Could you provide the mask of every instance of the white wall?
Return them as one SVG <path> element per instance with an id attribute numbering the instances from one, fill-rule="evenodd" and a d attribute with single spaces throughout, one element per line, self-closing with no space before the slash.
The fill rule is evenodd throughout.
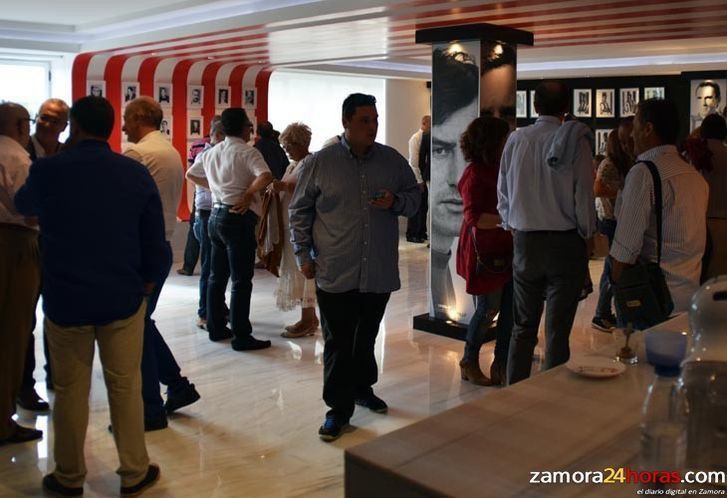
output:
<path id="1" fill-rule="evenodd" d="M 418 80 L 388 79 L 386 83 L 386 115 L 388 119 L 385 134 L 384 143 L 397 149 L 402 155 L 408 159 L 408 140 L 420 127 L 421 117 L 430 113 L 430 92 L 426 87 L 426 82 Z"/>

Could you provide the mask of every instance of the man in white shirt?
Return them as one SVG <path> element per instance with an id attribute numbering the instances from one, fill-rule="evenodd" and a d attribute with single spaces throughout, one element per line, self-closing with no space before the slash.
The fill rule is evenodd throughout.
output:
<path id="1" fill-rule="evenodd" d="M 256 248 L 255 227 L 261 211 L 261 202 L 258 194 L 274 179 L 260 151 L 248 145 L 253 126 L 243 108 L 229 108 L 222 112 L 221 119 L 225 140 L 200 156 L 198 161 L 187 171 L 187 178 L 194 183 L 209 189 L 212 193 L 213 209 L 208 222 L 208 232 L 211 243 L 211 270 L 208 284 L 207 305 L 207 328 L 210 340 L 215 341 L 233 337 L 232 348 L 237 351 L 255 350 L 270 347 L 270 340 L 258 340 L 252 336 L 252 327 L 249 317 Z M 232 281 L 230 304 L 230 330 L 225 325 L 224 297 L 228 278 Z"/>
<path id="2" fill-rule="evenodd" d="M 163 116 L 163 112 L 159 104 L 149 97 L 139 97 L 128 104 L 124 113 L 124 123 L 123 128 L 132 144 L 123 154 L 128 157 L 136 160 L 145 166 L 149 171 L 156 184 L 160 194 L 164 216 L 166 240 L 171 254 L 171 241 L 176 224 L 176 212 L 179 204 L 183 182 L 183 164 L 179 154 L 159 130 Z M 144 341 L 142 360 L 142 392 L 144 400 L 145 424 L 146 430 L 157 430 L 167 427 L 167 414 L 197 401 L 200 397 L 193 384 L 185 377 L 181 376 L 181 370 L 168 346 L 156 326 L 152 316 L 164 283 L 163 281 L 157 282 L 153 293 L 149 296 L 145 318 Z M 163 403 L 160 393 L 159 382 L 167 386 L 167 402 Z"/>
<path id="3" fill-rule="evenodd" d="M 17 397 L 19 393 L 25 358 L 32 326 L 32 315 L 40 284 L 40 269 L 38 247 L 38 233 L 34 222 L 17 213 L 13 200 L 14 196 L 27 179 L 31 162 L 25 149 L 29 141 L 31 119 L 27 110 L 22 106 L 11 103 L 1 103 L 0 108 L 0 269 L 0 314 L 2 321 L 0 328 L 0 364 L 4 368 L 0 378 L 0 444 L 24 442 L 42 438 L 42 431 L 20 426 L 12 418 L 15 413 Z"/>
<path id="4" fill-rule="evenodd" d="M 413 216 L 408 218 L 406 238 L 408 242 L 421 243 L 427 241 L 427 231 L 426 222 L 428 207 L 428 192 L 426 184 L 422 174 L 420 162 L 420 150 L 422 146 L 423 136 L 430 137 L 431 127 L 431 115 L 426 115 L 422 117 L 420 129 L 410 137 L 408 144 L 409 154 L 408 161 L 411 168 L 415 175 L 416 180 L 422 192 L 422 200 L 418 212 Z"/>
<path id="5" fill-rule="evenodd" d="M 569 91 L 563 83 L 551 81 L 540 83 L 535 91 L 535 108 L 539 115 L 534 125 L 517 130 L 510 135 L 503 150 L 498 186 L 498 207 L 503 227 L 513 232 L 514 252 L 513 269 L 514 291 L 514 323 L 508 361 L 508 383 L 514 383 L 529 377 L 545 298 L 546 303 L 545 332 L 546 343 L 544 368 L 548 369 L 566 362 L 570 358 L 569 339 L 581 292 L 585 284 L 587 272 L 587 258 L 596 229 L 596 217 L 592 171 L 592 145 L 577 129 L 585 125 L 576 122 L 561 126 L 562 118 L 568 109 Z M 573 145 L 559 152 L 559 161 L 550 162 L 552 147 L 559 142 Z M 569 130 L 573 130 L 572 140 L 562 140 Z"/>
<path id="6" fill-rule="evenodd" d="M 661 99 L 650 99 L 639 103 L 633 123 L 633 137 L 637 163 L 628 173 L 616 213 L 618 222 L 614 239 L 610 252 L 612 260 L 612 281 L 617 282 L 625 268 L 639 261 L 657 261 L 657 237 L 654 207 L 654 185 L 649 169 L 642 161 L 651 161 L 656 165 L 662 183 L 662 252 L 661 265 L 674 305 L 674 312 L 687 311 L 693 294 L 699 287 L 699 280 L 706 239 L 706 216 L 709 191 L 707 183 L 694 167 L 684 161 L 675 146 L 679 128 L 679 114 L 673 102 Z"/>

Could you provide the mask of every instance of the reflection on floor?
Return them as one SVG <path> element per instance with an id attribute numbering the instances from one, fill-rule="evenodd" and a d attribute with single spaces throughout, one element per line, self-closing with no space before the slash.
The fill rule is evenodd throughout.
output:
<path id="1" fill-rule="evenodd" d="M 463 344 L 457 341 L 416 331 L 411 328 L 412 316 L 426 311 L 427 251 L 424 246 L 402 242 L 400 262 L 402 289 L 392 295 L 376 347 L 381 376 L 375 391 L 390 404 L 389 415 L 379 415 L 358 408 L 351 422 L 357 429 L 331 444 L 320 442 L 316 432 L 326 410 L 321 400 L 323 342 L 320 335 L 294 340 L 279 337 L 284 325 L 297 321 L 297 313 L 280 313 L 273 304 L 274 277 L 259 269 L 255 274 L 252 319 L 257 338 L 273 340 L 273 347 L 260 353 L 236 353 L 226 344 L 208 342 L 206 333 L 195 327 L 198 278 L 171 275 L 164 288 L 155 317 L 158 325 L 182 367 L 183 374 L 195 383 L 203 399 L 170 419 L 169 429 L 146 434 L 149 454 L 162 468 L 162 481 L 143 496 L 196 497 L 343 496 L 343 449 L 366 441 L 490 392 L 493 388 L 476 387 L 460 380 L 458 364 Z M 0 497 L 40 496 L 40 479 L 53 466 L 52 449 L 53 431 L 48 417 L 21 411 L 18 416 L 21 423 L 43 429 L 46 437 L 41 442 L 0 447 Z M 111 434 L 106 429 L 109 419 L 105 390 L 100 368 L 95 368 L 90 402 L 91 414 L 86 443 L 88 474 L 84 497 L 118 495 L 119 480 L 114 472 L 118 464 Z M 612 340 L 611 336 L 590 327 L 598 289 L 580 305 L 571 339 L 572 351 L 590 350 Z M 492 357 L 493 343 L 483 347 L 481 363 L 487 367 Z M 37 340 L 38 367 L 35 380 L 42 381 L 43 353 Z M 591 261 L 591 272 L 596 285 L 600 277 L 602 261 Z M 38 382 L 38 391 L 45 397 L 44 382 Z"/>

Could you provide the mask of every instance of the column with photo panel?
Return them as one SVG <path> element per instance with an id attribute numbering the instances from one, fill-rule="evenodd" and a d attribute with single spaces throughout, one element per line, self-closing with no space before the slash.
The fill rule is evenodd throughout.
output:
<path id="1" fill-rule="evenodd" d="M 472 297 L 466 294 L 464 279 L 457 275 L 455 262 L 459 232 L 463 217 L 462 202 L 457 185 L 466 165 L 459 143 L 459 138 L 471 121 L 481 115 L 491 115 L 507 120 L 511 128 L 515 128 L 518 109 L 516 93 L 516 58 L 517 44 L 533 44 L 532 33 L 486 23 L 421 30 L 416 33 L 417 43 L 430 43 L 432 47 L 432 106 L 430 211 L 432 221 L 430 233 L 431 256 L 430 260 L 429 311 L 427 318 L 415 317 L 415 328 L 458 337 L 456 331 L 444 331 L 437 323 L 467 325 L 473 311 Z M 524 99 L 520 107 L 526 106 Z"/>

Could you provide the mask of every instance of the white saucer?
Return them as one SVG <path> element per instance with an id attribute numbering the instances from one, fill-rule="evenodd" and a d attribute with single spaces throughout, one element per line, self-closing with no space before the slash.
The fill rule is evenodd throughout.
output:
<path id="1" fill-rule="evenodd" d="M 566 363 L 566 367 L 573 372 L 584 377 L 595 378 L 606 378 L 618 376 L 623 373 L 626 369 L 625 365 L 610 358 L 602 356 L 588 355 L 578 355 L 573 357 Z"/>

